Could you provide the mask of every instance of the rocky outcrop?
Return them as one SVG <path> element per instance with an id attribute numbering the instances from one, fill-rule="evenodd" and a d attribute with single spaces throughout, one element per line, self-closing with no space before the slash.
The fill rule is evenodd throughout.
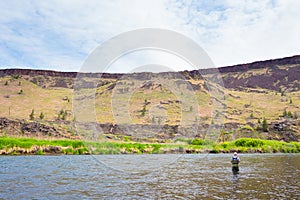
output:
<path id="1" fill-rule="evenodd" d="M 152 139 L 156 139 L 157 142 L 163 142 L 167 140 L 172 140 L 178 138 L 199 138 L 217 140 L 219 137 L 220 130 L 229 131 L 236 129 L 242 125 L 235 123 L 229 123 L 222 125 L 212 125 L 204 124 L 180 126 L 181 125 L 170 125 L 166 124 L 162 125 L 146 124 L 117 124 L 107 123 L 103 124 L 93 123 L 78 123 L 76 127 L 80 130 L 93 130 L 94 134 L 90 135 L 84 133 L 80 134 L 86 139 L 96 139 L 97 136 L 102 135 L 106 135 L 109 139 L 113 139 L 112 135 L 114 135 L 122 138 L 125 136 L 129 136 L 132 140 L 137 141 L 149 141 Z"/>
<path id="2" fill-rule="evenodd" d="M 39 75 L 55 77 L 63 77 L 72 78 L 76 78 L 77 74 L 76 72 L 61 72 L 49 70 L 42 70 L 24 69 L 4 69 L 0 70 L 0 77 L 16 75 L 22 76 L 23 75 L 35 76 Z"/>
<path id="3" fill-rule="evenodd" d="M 37 122 L 28 122 L 24 120 L 14 120 L 2 117 L 0 119 L 0 132 L 2 135 L 19 136 L 36 137 L 43 138 L 47 138 L 51 137 L 58 138 L 79 139 L 79 138 L 74 136 L 69 132 L 63 129 L 54 127 L 54 126 L 47 125 Z"/>
<path id="4" fill-rule="evenodd" d="M 244 72 L 249 70 L 265 68 L 273 68 L 274 66 L 283 65 L 289 65 L 300 64 L 300 55 L 296 55 L 296 56 L 287 57 L 283 58 L 273 59 L 262 61 L 258 61 L 250 63 L 245 64 L 241 64 L 230 66 L 222 67 L 218 68 L 220 72 L 220 73 L 239 72 Z"/>
<path id="5" fill-rule="evenodd" d="M 287 142 L 298 141 L 300 142 L 300 136 L 299 132 L 298 127 L 300 124 L 297 120 L 291 119 L 287 120 L 285 120 L 278 122 L 274 122 L 270 123 L 269 128 L 268 139 L 272 139 L 279 140 Z"/>
<path id="6" fill-rule="evenodd" d="M 166 79 L 171 79 L 202 80 L 204 76 L 210 76 L 211 79 L 218 74 L 222 75 L 225 88 L 237 89 L 250 88 L 262 88 L 277 91 L 287 90 L 292 91 L 297 91 L 300 87 L 299 76 L 300 78 L 300 56 L 295 56 L 277 59 L 256 62 L 231 66 L 209 69 L 203 69 L 190 71 L 174 72 L 166 72 L 156 73 L 146 72 L 126 74 L 114 73 L 87 73 L 67 72 L 63 72 L 47 70 L 17 69 L 4 69 L 0 70 L 0 77 L 11 76 L 27 77 L 26 79 L 42 87 L 54 87 L 73 88 L 76 79 L 85 78 L 80 80 L 85 81 L 84 86 L 93 87 L 97 86 L 97 83 L 106 79 L 115 80 L 150 80 L 155 77 Z M 266 73 L 257 74 L 253 73 L 253 70 L 257 70 L 260 69 L 266 69 Z M 86 78 L 93 78 L 97 80 L 95 85 L 95 81 L 87 81 Z M 199 89 L 202 87 L 193 84 L 194 89 Z M 280 68 L 280 66 L 294 66 L 292 67 L 284 68 Z"/>

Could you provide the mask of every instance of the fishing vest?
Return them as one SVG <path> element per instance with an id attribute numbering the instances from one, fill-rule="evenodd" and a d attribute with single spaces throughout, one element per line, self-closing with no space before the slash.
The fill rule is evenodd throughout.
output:
<path id="1" fill-rule="evenodd" d="M 238 157 L 232 157 L 232 161 L 231 159 L 232 164 L 236 164 L 235 165 L 239 163 Z"/>

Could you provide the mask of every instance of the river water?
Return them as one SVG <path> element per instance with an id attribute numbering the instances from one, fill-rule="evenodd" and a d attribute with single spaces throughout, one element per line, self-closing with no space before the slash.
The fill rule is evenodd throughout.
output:
<path id="1" fill-rule="evenodd" d="M 239 155 L 241 160 L 240 167 L 240 173 L 236 175 L 232 173 L 230 161 L 231 155 L 227 154 L 211 154 L 207 155 L 110 155 L 88 156 L 6 156 L 0 157 L 0 199 L 300 199 L 300 154 L 249 154 Z"/>

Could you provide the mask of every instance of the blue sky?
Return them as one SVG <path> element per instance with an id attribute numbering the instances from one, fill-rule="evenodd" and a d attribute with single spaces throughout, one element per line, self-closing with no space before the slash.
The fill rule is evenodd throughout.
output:
<path id="1" fill-rule="evenodd" d="M 24 68 L 47 69 L 66 71 L 79 71 L 81 66 L 88 56 L 98 45 L 121 33 L 141 28 L 161 28 L 176 31 L 194 40 L 204 49 L 217 66 L 225 66 L 255 61 L 295 55 L 300 53 L 300 11 L 300 1 L 294 0 L 268 1 L 263 0 L 259 1 L 211 0 L 196 1 L 192 0 L 185 1 L 175 0 L 121 0 L 117 1 L 75 0 L 50 0 L 40 1 L 2 0 L 0 4 L 1 13 L 0 18 L 0 68 Z M 156 52 L 146 52 L 133 54 L 119 60 L 111 67 L 109 72 L 126 72 L 131 71 L 133 67 L 154 63 L 168 66 L 175 70 L 189 69 L 188 64 L 176 57 Z"/>

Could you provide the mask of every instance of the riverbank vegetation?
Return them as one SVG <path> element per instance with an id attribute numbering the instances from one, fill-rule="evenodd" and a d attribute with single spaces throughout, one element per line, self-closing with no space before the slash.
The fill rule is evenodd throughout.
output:
<path id="1" fill-rule="evenodd" d="M 40 155 L 47 154 L 83 154 L 88 152 L 88 149 L 87 149 L 82 141 L 74 140 L 41 140 L 30 138 L 20 138 L 4 137 L 0 137 L 0 154 L 4 155 L 8 155 L 31 154 L 36 154 Z"/>
<path id="2" fill-rule="evenodd" d="M 139 154 L 146 153 L 150 154 L 177 153 L 230 153 L 235 151 L 243 153 L 275 153 L 279 152 L 286 153 L 300 153 L 300 142 L 290 142 L 290 143 L 272 140 L 265 140 L 249 138 L 242 138 L 229 142 L 216 143 L 199 139 L 178 139 L 171 143 L 147 143 L 125 142 L 105 141 L 107 142 L 86 142 L 75 140 L 41 140 L 29 138 L 22 138 L 0 137 L 0 155 L 17 155 L 30 154 L 28 155 L 36 154 L 40 155 L 47 154 Z"/>

